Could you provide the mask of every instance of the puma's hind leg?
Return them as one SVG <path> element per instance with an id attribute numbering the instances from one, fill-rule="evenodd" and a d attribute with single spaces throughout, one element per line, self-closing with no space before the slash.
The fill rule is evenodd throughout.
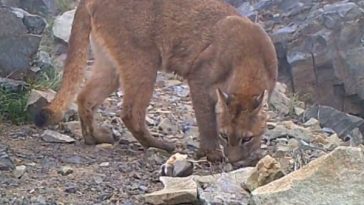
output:
<path id="1" fill-rule="evenodd" d="M 119 85 L 118 81 L 118 77 L 114 68 L 106 59 L 95 57 L 95 62 L 93 66 L 93 72 L 91 78 L 89 79 L 79 95 L 77 100 L 78 104 L 78 110 L 81 122 L 82 134 L 84 138 L 86 144 L 113 143 L 114 141 L 113 136 L 111 130 L 104 127 L 100 127 L 94 120 L 94 114 L 98 107 L 111 93 L 117 89 Z"/>
<path id="2" fill-rule="evenodd" d="M 171 152 L 173 151 L 175 147 L 173 143 L 159 140 L 152 136 L 147 128 L 145 119 L 146 115 L 146 111 L 152 97 L 157 74 L 157 64 L 156 60 L 149 60 L 144 54 L 144 57 L 140 59 L 130 60 L 127 63 L 123 64 L 123 67 L 120 81 L 124 90 L 123 107 L 121 117 L 125 125 L 135 138 L 146 148 L 153 147 L 165 150 Z"/>

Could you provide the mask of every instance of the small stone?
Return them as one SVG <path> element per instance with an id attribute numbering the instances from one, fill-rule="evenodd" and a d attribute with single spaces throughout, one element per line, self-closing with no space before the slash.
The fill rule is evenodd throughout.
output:
<path id="1" fill-rule="evenodd" d="M 106 167 L 110 166 L 110 163 L 108 162 L 103 162 L 98 166 L 102 167 Z"/>
<path id="2" fill-rule="evenodd" d="M 69 166 L 62 166 L 64 167 L 60 167 L 62 168 L 57 172 L 63 176 L 66 176 L 72 174 L 74 172 L 72 168 Z"/>
<path id="3" fill-rule="evenodd" d="M 306 111 L 302 108 L 298 107 L 294 107 L 294 111 L 297 116 L 303 115 L 302 114 Z"/>
<path id="4" fill-rule="evenodd" d="M 320 123 L 317 119 L 313 118 L 310 118 L 308 121 L 303 124 L 305 127 L 308 127 L 315 130 L 319 130 L 321 129 L 320 124 Z"/>
<path id="5" fill-rule="evenodd" d="M 273 158 L 271 156 L 267 155 L 256 164 L 255 171 L 250 176 L 247 180 L 245 184 L 247 188 L 251 191 L 255 190 L 256 188 L 267 184 L 275 180 L 284 176 L 280 163 Z"/>
<path id="6" fill-rule="evenodd" d="M 76 193 L 78 189 L 79 188 L 75 185 L 67 185 L 64 190 L 66 193 Z"/>
<path id="7" fill-rule="evenodd" d="M 156 148 L 148 148 L 145 153 L 145 159 L 151 162 L 155 162 L 159 164 L 162 164 L 167 158 L 170 154 L 167 151 Z"/>
<path id="8" fill-rule="evenodd" d="M 161 177 L 160 180 L 163 183 L 164 187 L 162 190 L 151 193 L 144 195 L 145 201 L 154 205 L 165 204 L 173 205 L 182 204 L 192 204 L 197 202 L 197 185 L 195 181 L 194 181 L 192 177 L 182 178 Z"/>
<path id="9" fill-rule="evenodd" d="M 103 182 L 103 178 L 100 176 L 96 176 L 95 175 L 94 180 L 96 184 L 101 184 Z"/>
<path id="10" fill-rule="evenodd" d="M 80 138 L 81 136 L 82 138 L 82 132 L 81 125 L 79 121 L 69 121 L 71 122 L 67 122 L 63 124 L 63 126 L 66 132 L 68 132 L 75 136 Z"/>
<path id="11" fill-rule="evenodd" d="M 178 132 L 178 128 L 176 124 L 174 124 L 167 118 L 164 119 L 160 122 L 158 126 L 160 130 L 161 130 L 166 133 L 170 134 L 172 133 L 176 133 Z"/>
<path id="12" fill-rule="evenodd" d="M 22 166 L 16 166 L 15 171 L 14 169 L 13 173 L 15 177 L 20 179 L 24 174 L 26 170 L 26 166 L 24 165 L 20 165 Z"/>
<path id="13" fill-rule="evenodd" d="M 174 164 L 173 175 L 175 177 L 186 177 L 192 175 L 194 166 L 192 162 L 185 160 L 180 160 L 182 161 L 178 161 Z"/>
<path id="14" fill-rule="evenodd" d="M 45 142 L 54 143 L 72 143 L 76 140 L 67 135 L 62 134 L 58 132 L 50 130 L 45 130 L 41 136 L 41 137 Z"/>
<path id="15" fill-rule="evenodd" d="M 177 153 L 173 155 L 161 166 L 161 174 L 162 176 L 181 177 L 185 177 L 191 175 L 193 172 L 193 163 L 187 160 L 187 155 L 179 154 L 181 153 Z"/>
<path id="16" fill-rule="evenodd" d="M 328 150 L 334 150 L 335 148 L 340 146 L 341 144 L 342 146 L 343 141 L 339 138 L 337 134 L 333 134 L 326 138 L 327 145 L 326 143 L 324 146 L 324 148 Z"/>
<path id="17" fill-rule="evenodd" d="M 111 144 L 105 143 L 100 144 L 96 145 L 96 148 L 105 149 L 112 149 L 113 147 L 113 145 Z"/>

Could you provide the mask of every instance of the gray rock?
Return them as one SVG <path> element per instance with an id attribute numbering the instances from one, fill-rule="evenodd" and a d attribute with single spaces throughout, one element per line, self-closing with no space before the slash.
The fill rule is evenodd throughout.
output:
<path id="1" fill-rule="evenodd" d="M 72 174 L 74 172 L 72 168 L 69 166 L 62 166 L 58 172 L 60 174 L 63 176 L 66 176 Z"/>
<path id="2" fill-rule="evenodd" d="M 5 7 L 0 7 L 0 28 L 0 76 L 7 76 L 10 74 L 14 75 L 20 73 L 24 73 L 28 69 L 29 69 L 33 58 L 37 52 L 42 37 L 38 34 L 42 34 L 45 26 L 45 21 L 40 17 L 28 14 L 28 13 L 20 9 L 9 8 Z"/>
<path id="3" fill-rule="evenodd" d="M 29 86 L 28 84 L 23 81 L 14 80 L 6 78 L 1 78 L 0 76 L 0 88 L 4 89 L 9 92 L 19 92 L 27 90 L 27 89 Z"/>
<path id="4" fill-rule="evenodd" d="M 244 190 L 241 185 L 244 184 L 249 177 L 254 171 L 254 167 L 247 167 L 232 172 L 213 175 L 201 176 L 194 175 L 187 177 L 176 178 L 170 177 L 159 177 L 165 187 L 162 190 L 145 195 L 146 202 L 153 204 L 210 204 L 243 205 L 248 204 L 250 197 L 249 193 Z"/>
<path id="5" fill-rule="evenodd" d="M 64 12 L 63 14 L 57 17 L 56 18 L 54 22 L 52 30 L 55 37 L 62 40 L 67 43 L 68 43 L 71 32 L 72 25 L 75 12 L 75 10 L 71 10 L 71 11 Z"/>
<path id="6" fill-rule="evenodd" d="M 332 205 L 351 204 L 361 204 L 364 200 L 364 189 L 363 185 L 364 181 L 364 152 L 363 148 L 344 147 L 338 147 L 332 152 L 317 159 L 300 169 L 289 174 L 282 178 L 256 189 L 252 193 L 252 197 L 255 205 L 272 204 L 290 205 L 293 204 L 328 204 Z"/>
<path id="7" fill-rule="evenodd" d="M 172 164 L 163 164 L 161 167 L 161 174 L 162 176 L 179 177 L 186 177 L 192 175 L 193 171 L 193 163 L 185 159 L 183 160 L 178 160 L 176 161 Z"/>
<path id="8" fill-rule="evenodd" d="M 19 7 L 20 7 L 31 13 L 46 16 L 50 14 L 51 13 L 51 9 L 53 6 L 53 8 L 55 7 L 54 0 L 19 0 Z"/>
<path id="9" fill-rule="evenodd" d="M 275 128 L 267 130 L 266 134 L 265 134 L 268 140 L 273 140 L 282 137 L 288 138 L 286 137 L 292 137 L 297 139 L 304 140 L 305 142 L 309 142 L 313 139 L 312 138 L 313 135 L 310 129 L 299 126 L 290 121 L 279 122 L 275 127 Z"/>
<path id="10" fill-rule="evenodd" d="M 245 190 L 243 188 L 239 183 L 238 179 L 233 178 L 227 174 L 223 173 L 217 180 L 214 184 L 206 184 L 202 185 L 199 189 L 199 200 L 202 205 L 213 205 L 217 204 L 226 205 L 248 205 L 250 200 L 250 194 Z"/>
<path id="11" fill-rule="evenodd" d="M 24 165 L 19 165 L 21 166 L 16 166 L 15 171 L 14 169 L 13 173 L 16 178 L 21 178 L 24 174 L 26 171 L 26 166 Z"/>
<path id="12" fill-rule="evenodd" d="M 16 167 L 15 166 L 13 162 L 9 156 L 8 153 L 8 146 L 7 146 L 0 144 L 0 171 L 7 171 L 12 170 Z"/>
<path id="13" fill-rule="evenodd" d="M 315 119 L 319 120 L 321 126 L 323 127 L 327 127 L 332 129 L 337 133 L 339 137 L 344 138 L 351 134 L 352 132 L 355 128 L 359 128 L 362 133 L 364 130 L 364 119 L 351 115 L 345 113 L 328 106 L 315 105 L 308 108 L 304 114 L 304 119 L 307 120 L 311 118 L 315 118 Z"/>
<path id="14" fill-rule="evenodd" d="M 24 15 L 23 22 L 24 24 L 27 28 L 29 33 L 36 34 L 36 35 L 40 35 L 43 33 L 47 23 L 46 23 L 45 19 L 39 16 L 33 15 L 26 15 L 25 17 Z"/>
<path id="15" fill-rule="evenodd" d="M 198 184 L 198 194 L 200 203 L 204 205 L 212 205 L 217 204 L 230 205 L 245 205 L 249 204 L 250 194 L 244 189 L 242 185 L 246 183 L 247 179 L 251 176 L 254 171 L 254 168 L 249 167 L 247 168 L 240 169 L 232 172 L 209 176 L 197 176 L 193 178 Z"/>
<path id="16" fill-rule="evenodd" d="M 31 90 L 27 103 L 25 107 L 26 111 L 32 116 L 41 108 L 47 105 L 52 101 L 56 94 L 56 92 L 50 89 L 43 91 L 32 89 L 34 90 Z"/>
<path id="17" fill-rule="evenodd" d="M 62 134 L 58 132 L 50 130 L 45 130 L 41 136 L 41 137 L 45 142 L 54 143 L 71 143 L 75 142 L 75 139 L 72 138 L 67 135 Z"/>
<path id="18" fill-rule="evenodd" d="M 171 122 L 172 121 L 168 118 L 163 118 L 165 119 L 162 119 L 158 126 L 160 130 L 161 129 L 164 132 L 170 134 L 177 133 L 178 131 L 178 127 L 175 123 Z"/>
<path id="19" fill-rule="evenodd" d="M 290 100 L 285 94 L 286 90 L 286 86 L 284 84 L 278 83 L 277 83 L 273 92 L 270 98 L 270 103 L 269 103 L 272 108 L 280 113 L 285 115 L 289 114 L 290 110 L 289 108 Z"/>

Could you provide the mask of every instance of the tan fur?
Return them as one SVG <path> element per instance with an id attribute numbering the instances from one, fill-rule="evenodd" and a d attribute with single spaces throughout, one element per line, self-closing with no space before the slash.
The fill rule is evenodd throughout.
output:
<path id="1" fill-rule="evenodd" d="M 158 70 L 175 73 L 186 79 L 190 87 L 192 100 L 200 133 L 200 155 L 206 155 L 210 161 L 220 160 L 222 156 L 219 150 L 219 132 L 228 135 L 228 146 L 225 142 L 225 153 L 230 161 L 245 159 L 260 146 L 260 137 L 264 131 L 266 117 L 260 106 L 262 102 L 261 97 L 265 90 L 272 91 L 277 77 L 277 64 L 275 50 L 268 36 L 260 26 L 241 16 L 230 6 L 219 0 L 185 0 L 181 1 L 161 0 L 109 0 L 105 1 L 93 0 L 80 0 L 72 30 L 67 62 L 65 66 L 62 86 L 55 99 L 50 105 L 42 110 L 35 120 L 37 125 L 56 122 L 62 119 L 64 112 L 77 93 L 79 85 L 83 78 L 83 70 L 85 66 L 87 49 L 90 37 L 96 60 L 92 77 L 78 96 L 78 102 L 83 134 L 86 144 L 92 144 L 112 141 L 111 132 L 94 124 L 93 116 L 96 109 L 108 95 L 120 86 L 124 91 L 123 107 L 121 117 L 126 126 L 144 147 L 155 147 L 172 151 L 175 147 L 170 143 L 157 140 L 152 137 L 145 125 L 146 109 L 151 98 Z M 252 143 L 241 146 L 237 142 L 248 136 L 253 136 Z M 218 88 L 226 94 L 218 99 L 216 92 Z"/>

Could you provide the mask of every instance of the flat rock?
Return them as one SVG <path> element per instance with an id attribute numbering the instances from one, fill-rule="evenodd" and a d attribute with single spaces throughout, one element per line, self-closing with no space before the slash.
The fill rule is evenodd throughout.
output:
<path id="1" fill-rule="evenodd" d="M 200 185 L 198 189 L 199 195 L 199 200 L 202 205 L 213 205 L 217 204 L 232 205 L 249 205 L 250 195 L 240 184 L 240 180 L 235 178 L 231 176 L 227 173 L 223 173 L 214 183 L 208 184 L 204 184 Z"/>
<path id="2" fill-rule="evenodd" d="M 41 136 L 41 137 L 45 142 L 56 143 L 71 143 L 75 142 L 75 139 L 72 138 L 67 135 L 62 134 L 58 132 L 50 130 L 45 130 Z"/>
<path id="3" fill-rule="evenodd" d="M 293 137 L 297 139 L 301 139 L 307 142 L 311 141 L 312 139 L 312 133 L 310 129 L 302 127 L 296 124 L 291 121 L 284 121 L 279 123 L 272 129 L 267 130 L 266 135 L 270 140 L 272 140 L 281 137 L 285 137 L 289 136 Z"/>
<path id="4" fill-rule="evenodd" d="M 201 204 L 206 205 L 223 204 L 230 205 L 244 205 L 248 204 L 250 199 L 250 195 L 243 187 L 247 180 L 254 172 L 254 167 L 247 167 L 245 168 L 239 169 L 228 173 L 224 173 L 215 175 L 201 176 L 194 176 L 194 180 L 198 183 L 198 190 L 199 200 Z"/>
<path id="5" fill-rule="evenodd" d="M 282 178 L 256 189 L 252 193 L 253 200 L 256 205 L 277 204 L 283 205 L 302 204 L 328 204 L 332 205 L 351 204 L 362 204 L 364 200 L 364 174 L 364 151 L 363 147 L 337 147 L 334 151 L 311 162 L 302 168 L 289 174 Z"/>
<path id="6" fill-rule="evenodd" d="M 356 128 L 360 128 L 364 126 L 364 119 L 345 113 L 328 106 L 319 105 L 315 105 L 307 109 L 305 113 L 304 112 L 304 117 L 307 121 L 311 118 L 315 118 L 315 119 L 319 120 L 320 123 L 322 127 L 327 127 L 332 129 L 337 133 L 339 137 L 344 137 L 347 135 Z"/>
<path id="7" fill-rule="evenodd" d="M 160 176 L 160 181 L 163 183 L 164 187 L 162 190 L 148 194 L 144 196 L 146 202 L 156 205 L 161 204 L 167 204 L 171 205 L 180 204 L 184 204 L 182 203 L 188 204 L 197 202 L 197 185 L 195 181 L 194 181 L 192 177 L 184 178 L 161 177 Z"/>

